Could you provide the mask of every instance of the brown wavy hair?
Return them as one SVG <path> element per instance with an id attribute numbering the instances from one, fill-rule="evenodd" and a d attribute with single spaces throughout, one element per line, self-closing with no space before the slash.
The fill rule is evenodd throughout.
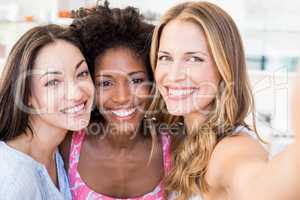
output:
<path id="1" fill-rule="evenodd" d="M 238 28 L 232 19 L 224 10 L 213 4 L 206 2 L 187 2 L 178 5 L 168 10 L 162 17 L 154 32 L 151 49 L 151 63 L 153 71 L 155 71 L 161 34 L 166 24 L 173 20 L 179 20 L 192 22 L 202 28 L 208 42 L 209 50 L 221 77 L 221 81 L 218 87 L 218 91 L 216 96 L 212 103 L 212 110 L 209 114 L 206 122 L 190 130 L 186 130 L 187 134 L 177 140 L 176 145 L 172 147 L 172 168 L 165 180 L 165 190 L 167 195 L 172 191 L 177 191 L 177 200 L 185 200 L 194 194 L 207 193 L 210 187 L 206 179 L 207 168 L 213 151 L 217 143 L 225 137 L 231 136 L 236 126 L 241 125 L 248 127 L 244 119 L 250 114 L 252 114 L 252 128 L 256 134 L 253 98 L 246 69 L 245 57 L 244 50 Z M 157 110 L 159 106 L 165 107 L 162 102 L 162 98 L 158 97 L 155 102 L 151 105 L 151 109 Z"/>
<path id="2" fill-rule="evenodd" d="M 32 72 L 36 57 L 41 49 L 46 46 L 59 40 L 63 40 L 68 42 L 82 51 L 82 47 L 81 44 L 77 38 L 68 28 L 59 26 L 59 25 L 50 24 L 43 26 L 39 26 L 32 28 L 22 35 L 19 40 L 15 43 L 10 52 L 4 67 L 0 81 L 0 140 L 7 141 L 15 138 L 22 134 L 27 133 L 26 131 L 33 134 L 31 125 L 30 124 L 30 112 L 24 112 L 29 111 L 28 102 L 31 93 L 30 89 L 31 79 L 30 73 Z"/>

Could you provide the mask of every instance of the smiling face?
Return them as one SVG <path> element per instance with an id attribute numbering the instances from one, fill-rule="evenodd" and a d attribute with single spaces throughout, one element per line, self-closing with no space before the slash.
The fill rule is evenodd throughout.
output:
<path id="1" fill-rule="evenodd" d="M 129 49 L 127 48 L 120 47 L 106 50 L 105 52 L 98 60 L 95 71 L 96 101 L 98 109 L 109 124 L 113 126 L 116 132 L 126 134 L 130 134 L 138 128 L 143 117 L 147 103 L 147 98 L 150 93 L 150 88 L 146 68 L 142 60 Z"/>
<path id="2" fill-rule="evenodd" d="M 38 113 L 30 116 L 32 120 L 39 121 L 58 128 L 69 130 L 79 130 L 86 127 L 89 123 L 91 106 L 94 94 L 94 88 L 88 69 L 88 67 L 82 54 L 79 49 L 70 43 L 63 40 L 56 40 L 56 41 L 42 48 L 37 55 L 33 69 L 31 88 L 31 96 L 28 104 Z"/>
<path id="3" fill-rule="evenodd" d="M 210 104 L 215 97 L 220 80 L 220 76 L 217 69 L 208 47 L 207 40 L 202 29 L 199 26 L 192 22 L 179 20 L 173 20 L 166 25 L 162 30 L 157 58 L 157 65 L 155 71 L 155 77 L 158 88 L 166 103 L 169 113 L 176 115 L 184 115 L 196 112 L 204 111 Z"/>

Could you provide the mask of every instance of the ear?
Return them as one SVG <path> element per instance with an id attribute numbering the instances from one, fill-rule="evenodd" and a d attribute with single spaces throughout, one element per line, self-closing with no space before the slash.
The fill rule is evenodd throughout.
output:
<path id="1" fill-rule="evenodd" d="M 32 106 L 33 108 L 33 100 L 32 96 L 30 96 L 27 103 L 27 106 L 31 108 Z"/>
<path id="2" fill-rule="evenodd" d="M 29 96 L 28 101 L 26 106 L 28 106 L 28 108 L 33 109 L 37 107 L 37 105 L 38 105 L 36 100 L 34 96 Z"/>
<path id="3" fill-rule="evenodd" d="M 29 101 L 27 106 L 30 107 L 32 107 L 32 105 L 31 101 Z"/>
<path id="4" fill-rule="evenodd" d="M 26 109 L 28 113 L 33 114 L 38 114 L 38 110 L 36 109 L 37 107 L 36 108 L 37 103 L 35 98 L 31 96 L 30 96 L 28 100 L 27 105 L 26 104 L 27 109 Z"/>

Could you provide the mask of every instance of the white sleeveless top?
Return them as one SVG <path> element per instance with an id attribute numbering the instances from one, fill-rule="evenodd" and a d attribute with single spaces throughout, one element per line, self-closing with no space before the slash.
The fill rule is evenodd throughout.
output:
<path id="1" fill-rule="evenodd" d="M 257 139 L 255 132 L 251 131 L 251 130 L 244 126 L 237 126 L 234 131 L 233 134 L 234 135 L 235 135 L 241 132 L 242 131 L 246 133 L 250 136 L 255 139 Z M 172 192 L 168 197 L 168 200 L 176 200 L 176 195 L 177 197 L 176 191 Z M 200 195 L 196 195 L 191 197 L 187 200 L 203 200 L 201 196 Z"/>

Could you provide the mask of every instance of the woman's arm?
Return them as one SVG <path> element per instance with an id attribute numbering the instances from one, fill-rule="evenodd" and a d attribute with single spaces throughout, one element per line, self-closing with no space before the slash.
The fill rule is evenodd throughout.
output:
<path id="1" fill-rule="evenodd" d="M 237 137 L 225 139 L 219 144 L 214 153 L 209 169 L 208 177 L 212 177 L 211 180 L 216 180 L 212 183 L 215 185 L 220 185 L 229 192 L 232 200 L 296 200 L 300 200 L 300 170 L 299 159 L 297 155 L 299 151 L 295 145 L 291 145 L 281 153 L 274 157 L 272 160 L 268 161 L 268 154 L 258 142 L 246 136 L 237 136 Z M 212 168 L 211 165 L 215 165 Z"/>
<path id="2" fill-rule="evenodd" d="M 295 133 L 295 139 L 294 143 L 290 145 L 283 151 L 269 160 L 266 152 L 258 142 L 249 137 L 244 134 L 234 137 L 226 138 L 218 144 L 213 154 L 208 170 L 208 177 L 211 181 L 213 185 L 221 186 L 229 191 L 231 198 L 237 200 L 299 200 L 300 198 L 300 112 L 300 86 L 300 80 L 298 75 L 295 86 L 292 105 L 293 129 Z"/>

